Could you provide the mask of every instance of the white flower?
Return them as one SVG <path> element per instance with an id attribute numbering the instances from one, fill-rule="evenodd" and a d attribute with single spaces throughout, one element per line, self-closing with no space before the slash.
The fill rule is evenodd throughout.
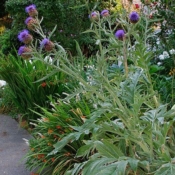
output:
<path id="1" fill-rule="evenodd" d="M 156 43 L 158 46 L 160 43 L 160 39 L 158 37 Z"/>
<path id="2" fill-rule="evenodd" d="M 169 50 L 169 51 L 171 55 L 175 54 L 175 49 L 173 49 Z"/>
<path id="3" fill-rule="evenodd" d="M 46 56 L 44 59 L 44 60 L 46 63 L 50 63 L 50 65 L 53 61 L 51 57 L 50 56 Z"/>
<path id="4" fill-rule="evenodd" d="M 0 80 L 0 87 L 2 87 L 6 85 L 7 84 L 6 81 L 2 80 Z"/>
<path id="5" fill-rule="evenodd" d="M 163 54 L 164 58 L 170 58 L 170 57 L 167 51 L 164 51 Z"/>
<path id="6" fill-rule="evenodd" d="M 164 60 L 164 58 L 165 60 L 164 55 L 159 55 L 159 60 Z"/>
<path id="7" fill-rule="evenodd" d="M 158 66 L 162 65 L 162 62 L 157 62 L 157 64 Z"/>
<path id="8" fill-rule="evenodd" d="M 100 40 L 98 39 L 95 44 L 98 45 L 100 44 Z"/>

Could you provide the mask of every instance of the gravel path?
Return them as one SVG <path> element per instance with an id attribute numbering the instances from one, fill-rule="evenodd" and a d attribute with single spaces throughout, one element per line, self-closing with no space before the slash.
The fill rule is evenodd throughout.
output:
<path id="1" fill-rule="evenodd" d="M 21 159 L 24 158 L 24 157 L 27 151 L 28 147 L 23 138 L 27 139 L 31 138 L 30 137 L 29 133 L 25 130 L 21 128 L 19 128 L 19 126 L 17 122 L 9 116 L 4 115 L 0 115 L 0 175 L 28 175 L 32 174 L 25 168 L 24 160 Z"/>

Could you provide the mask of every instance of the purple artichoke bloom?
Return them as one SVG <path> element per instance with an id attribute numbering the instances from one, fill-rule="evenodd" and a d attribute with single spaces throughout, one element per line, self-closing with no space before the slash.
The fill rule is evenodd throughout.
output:
<path id="1" fill-rule="evenodd" d="M 33 4 L 28 6 L 25 8 L 26 13 L 30 14 L 29 15 L 29 16 L 34 17 L 38 15 L 38 13 L 36 9 L 36 5 Z"/>
<path id="2" fill-rule="evenodd" d="M 18 35 L 19 42 L 20 41 L 24 43 L 27 44 L 31 43 L 33 39 L 32 35 L 30 35 L 28 30 L 24 29 L 26 30 L 21 31 Z"/>
<path id="3" fill-rule="evenodd" d="M 109 16 L 109 11 L 105 9 L 105 11 L 104 9 L 101 13 L 101 17 L 102 16 L 104 17 Z"/>
<path id="4" fill-rule="evenodd" d="M 25 21 L 25 23 L 27 26 L 29 30 L 35 30 L 38 25 L 39 25 L 38 21 L 34 18 L 32 17 L 28 17 Z"/>
<path id="5" fill-rule="evenodd" d="M 138 13 L 136 12 L 131 12 L 129 16 L 130 22 L 133 23 L 137 23 L 138 22 L 140 18 Z"/>
<path id="6" fill-rule="evenodd" d="M 32 52 L 31 48 L 25 46 L 21 46 L 18 51 L 18 55 L 25 59 L 29 59 L 31 56 L 30 52 Z"/>
<path id="7" fill-rule="evenodd" d="M 115 37 L 120 40 L 123 40 L 125 36 L 125 34 L 124 30 L 120 29 L 121 30 L 117 30 L 115 34 Z"/>
<path id="8" fill-rule="evenodd" d="M 19 33 L 18 36 L 19 41 L 23 42 L 25 38 L 29 33 L 29 31 L 25 29 Z"/>
<path id="9" fill-rule="evenodd" d="M 18 51 L 18 55 L 22 55 L 23 54 L 26 47 L 25 46 L 21 46 Z"/>
<path id="10" fill-rule="evenodd" d="M 43 48 L 47 51 L 52 51 L 53 50 L 55 45 L 54 46 L 53 41 L 52 43 L 49 39 L 45 38 L 41 41 L 40 46 Z"/>
<path id="11" fill-rule="evenodd" d="M 95 12 L 92 12 L 89 16 L 89 18 L 93 20 L 97 20 L 99 16 L 97 12 L 93 11 Z"/>
<path id="12" fill-rule="evenodd" d="M 26 26 L 31 20 L 34 20 L 34 18 L 30 17 L 28 17 L 25 21 Z"/>
<path id="13" fill-rule="evenodd" d="M 46 38 L 44 38 L 41 42 L 40 44 L 42 48 L 43 47 L 48 44 L 50 40 Z"/>
<path id="14" fill-rule="evenodd" d="M 28 13 L 33 10 L 36 10 L 36 5 L 33 4 L 28 6 L 25 8 L 26 13 Z"/>

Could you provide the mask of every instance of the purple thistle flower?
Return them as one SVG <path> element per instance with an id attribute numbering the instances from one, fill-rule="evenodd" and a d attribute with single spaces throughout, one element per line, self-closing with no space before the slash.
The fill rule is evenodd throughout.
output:
<path id="1" fill-rule="evenodd" d="M 25 46 L 21 46 L 18 51 L 18 55 L 22 56 L 21 55 L 23 54 L 26 47 Z"/>
<path id="2" fill-rule="evenodd" d="M 29 30 L 35 30 L 39 24 L 37 20 L 36 19 L 32 17 L 28 17 L 25 21 L 25 23 L 27 26 Z"/>
<path id="3" fill-rule="evenodd" d="M 120 40 L 123 40 L 125 35 L 125 34 L 124 30 L 120 29 L 121 30 L 117 30 L 115 34 L 115 37 Z"/>
<path id="4" fill-rule="evenodd" d="M 32 35 L 30 35 L 28 30 L 24 29 L 26 30 L 21 31 L 18 35 L 19 42 L 20 41 L 24 43 L 27 44 L 31 43 L 33 39 Z"/>
<path id="5" fill-rule="evenodd" d="M 33 10 L 36 10 L 36 5 L 33 4 L 28 6 L 25 8 L 26 13 L 28 13 Z"/>
<path id="6" fill-rule="evenodd" d="M 42 48 L 43 47 L 48 44 L 50 40 L 46 38 L 44 38 L 41 42 L 40 44 Z"/>
<path id="7" fill-rule="evenodd" d="M 25 8 L 26 13 L 30 14 L 28 15 L 32 17 L 39 15 L 38 14 L 38 13 L 36 9 L 36 5 L 33 4 L 28 6 Z"/>
<path id="8" fill-rule="evenodd" d="M 19 33 L 18 36 L 19 41 L 23 42 L 25 37 L 29 34 L 29 31 L 25 29 Z"/>
<path id="9" fill-rule="evenodd" d="M 31 20 L 34 20 L 34 18 L 30 17 L 28 17 L 25 21 L 26 26 Z"/>
<path id="10" fill-rule="evenodd" d="M 18 55 L 25 59 L 27 59 L 31 57 L 30 51 L 31 53 L 32 51 L 29 47 L 23 46 L 21 46 L 18 51 Z"/>
<path id="11" fill-rule="evenodd" d="M 49 39 L 45 38 L 41 41 L 40 46 L 46 50 L 47 51 L 52 51 L 54 47 L 54 45 Z"/>
<path id="12" fill-rule="evenodd" d="M 105 11 L 104 9 L 101 13 L 101 17 L 102 16 L 104 17 L 109 16 L 109 11 L 105 9 Z"/>
<path id="13" fill-rule="evenodd" d="M 97 12 L 93 11 L 95 12 L 92 12 L 89 16 L 89 18 L 93 20 L 97 20 L 99 16 Z"/>
<path id="14" fill-rule="evenodd" d="M 129 16 L 130 22 L 133 23 L 137 23 L 139 21 L 139 17 L 140 18 L 138 13 L 136 12 L 131 12 Z"/>

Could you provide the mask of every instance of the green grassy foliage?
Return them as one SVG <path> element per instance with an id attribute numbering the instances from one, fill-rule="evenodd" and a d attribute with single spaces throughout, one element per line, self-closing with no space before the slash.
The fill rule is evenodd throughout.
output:
<path id="1" fill-rule="evenodd" d="M 12 91 L 13 102 L 17 105 L 22 113 L 28 115 L 26 116 L 30 119 L 34 118 L 34 116 L 30 109 L 34 109 L 37 110 L 36 104 L 37 105 L 48 107 L 50 106 L 50 104 L 48 100 L 48 96 L 57 94 L 61 95 L 64 90 L 65 92 L 64 84 L 65 78 L 64 73 L 58 73 L 48 79 L 42 81 L 36 82 L 48 74 L 51 70 L 43 63 L 39 61 L 37 61 L 29 62 L 29 60 L 25 61 L 18 57 L 15 57 L 9 54 L 8 58 L 1 58 L 0 62 L 1 62 L 0 72 L 1 76 L 8 84 Z"/>

